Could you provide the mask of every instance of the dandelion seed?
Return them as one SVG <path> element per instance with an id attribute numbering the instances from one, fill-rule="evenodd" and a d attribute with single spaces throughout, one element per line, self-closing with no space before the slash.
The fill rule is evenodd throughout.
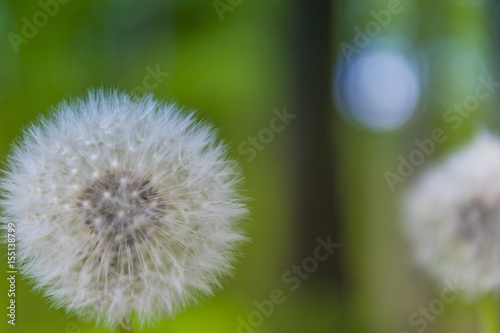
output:
<path id="1" fill-rule="evenodd" d="M 142 324 L 173 316 L 182 308 L 204 295 L 210 295 L 222 278 L 230 273 L 238 246 L 244 239 L 238 224 L 247 211 L 237 190 L 239 178 L 235 164 L 227 158 L 225 145 L 217 142 L 212 128 L 195 120 L 193 115 L 182 116 L 174 105 L 164 105 L 149 97 L 137 100 L 121 93 L 90 92 L 88 99 L 59 104 L 53 117 L 45 119 L 28 130 L 18 145 L 13 148 L 2 182 L 5 220 L 16 222 L 17 228 L 18 254 L 23 264 L 23 270 L 33 281 L 36 287 L 44 290 L 54 304 L 108 327 L 126 326 L 132 316 Z"/>
<path id="2" fill-rule="evenodd" d="M 422 176 L 407 198 L 407 221 L 408 233 L 413 243 L 417 260 L 440 279 L 458 280 L 465 285 L 470 296 L 500 288 L 500 140 L 488 133 L 483 133 L 471 143 L 453 155 L 441 165 L 430 170 Z"/>

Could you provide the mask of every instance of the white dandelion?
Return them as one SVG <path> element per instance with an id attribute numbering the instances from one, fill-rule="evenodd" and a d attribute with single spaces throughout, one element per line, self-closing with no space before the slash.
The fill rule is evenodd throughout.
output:
<path id="1" fill-rule="evenodd" d="M 175 105 L 165 105 L 151 98 L 135 99 L 123 93 L 90 92 L 88 99 L 66 102 L 57 106 L 54 115 L 29 128 L 12 150 L 2 182 L 4 221 L 15 222 L 18 255 L 22 261 L 22 270 L 57 306 L 108 327 L 129 326 L 132 317 L 142 324 L 172 316 L 191 302 L 210 294 L 230 272 L 238 246 L 244 239 L 238 224 L 247 210 L 237 189 L 240 178 L 235 163 L 227 157 L 225 146 L 218 142 L 212 128 L 197 121 L 192 114 L 182 115 Z"/>
<path id="2" fill-rule="evenodd" d="M 458 280 L 465 285 L 469 296 L 485 293 L 500 287 L 500 140 L 488 133 L 482 133 L 475 140 L 453 155 L 441 165 L 427 171 L 408 195 L 407 201 L 408 233 L 413 243 L 417 260 L 426 267 L 439 279 Z"/>

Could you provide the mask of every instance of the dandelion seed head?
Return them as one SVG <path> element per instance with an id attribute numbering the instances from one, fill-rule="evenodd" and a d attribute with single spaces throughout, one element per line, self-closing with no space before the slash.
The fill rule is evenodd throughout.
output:
<path id="1" fill-rule="evenodd" d="M 10 155 L 2 180 L 4 220 L 16 223 L 17 248 L 23 271 L 57 305 L 109 328 L 126 323 L 133 315 L 142 324 L 173 316 L 181 309 L 203 296 L 209 296 L 221 283 L 221 278 L 230 274 L 239 245 L 244 239 L 239 223 L 247 211 L 238 190 L 240 178 L 236 164 L 227 157 L 226 146 L 218 141 L 211 127 L 196 120 L 193 114 L 183 114 L 175 105 L 158 102 L 150 97 L 134 99 L 123 93 L 98 91 L 90 93 L 88 98 L 62 103 L 56 107 L 53 117 L 43 119 L 28 129 Z"/>
<path id="2" fill-rule="evenodd" d="M 485 131 L 472 142 L 452 155 L 443 163 L 429 170 L 421 176 L 407 197 L 406 206 L 407 224 L 407 232 L 412 242 L 416 260 L 441 281 L 447 279 L 452 280 L 457 279 L 467 286 L 467 293 L 471 296 L 500 288 L 500 140 Z"/>

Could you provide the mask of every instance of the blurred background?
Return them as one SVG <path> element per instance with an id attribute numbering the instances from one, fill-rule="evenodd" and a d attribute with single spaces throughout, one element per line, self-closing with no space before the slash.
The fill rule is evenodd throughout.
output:
<path id="1" fill-rule="evenodd" d="M 235 274 L 213 298 L 191 308 L 170 321 L 163 321 L 143 332 L 299 333 L 306 332 L 476 332 L 473 309 L 459 297 L 419 325 L 414 315 L 440 297 L 441 287 L 414 264 L 402 227 L 401 207 L 406 188 L 429 162 L 438 159 L 483 128 L 497 129 L 498 79 L 498 1 L 479 0 L 371 0 L 331 1 L 283 0 L 169 0 L 48 0 L 34 1 L 0 0 L 0 159 L 4 159 L 11 142 L 22 133 L 22 129 L 64 98 L 84 95 L 89 87 L 116 87 L 137 95 L 148 93 L 197 109 L 201 117 L 220 127 L 220 136 L 231 145 L 231 153 L 243 166 L 252 213 L 247 225 L 251 242 L 245 246 Z M 50 308 L 46 300 L 18 275 L 16 299 L 17 313 L 16 327 L 9 325 L 4 314 L 0 324 L 0 332 L 40 332 L 71 333 L 96 331 L 94 326 Z M 3 310 L 8 306 L 7 261 L 3 244 L 0 266 L 0 303 Z M 314 259 L 315 249 L 326 241 L 337 246 L 324 262 Z M 283 291 L 282 301 L 270 311 L 259 310 L 259 304 L 271 299 L 274 290 Z M 441 130 L 443 140 L 433 140 L 433 131 Z"/>

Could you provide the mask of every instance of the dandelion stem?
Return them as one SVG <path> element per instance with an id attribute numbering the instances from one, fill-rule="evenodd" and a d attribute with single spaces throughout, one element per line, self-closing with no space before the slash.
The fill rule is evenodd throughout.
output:
<path id="1" fill-rule="evenodd" d="M 133 326 L 129 317 L 124 323 L 118 325 L 116 331 L 118 333 L 132 333 L 133 331 Z"/>
<path id="2" fill-rule="evenodd" d="M 133 328 L 132 327 L 128 328 L 124 327 L 121 325 L 120 324 L 117 328 L 116 332 L 119 333 L 131 333 L 133 332 Z"/>
<path id="3" fill-rule="evenodd" d="M 486 333 L 496 333 L 500 332 L 498 304 L 498 301 L 495 295 L 489 295 L 478 302 L 478 317 L 479 323 L 481 327 L 481 332 Z"/>

